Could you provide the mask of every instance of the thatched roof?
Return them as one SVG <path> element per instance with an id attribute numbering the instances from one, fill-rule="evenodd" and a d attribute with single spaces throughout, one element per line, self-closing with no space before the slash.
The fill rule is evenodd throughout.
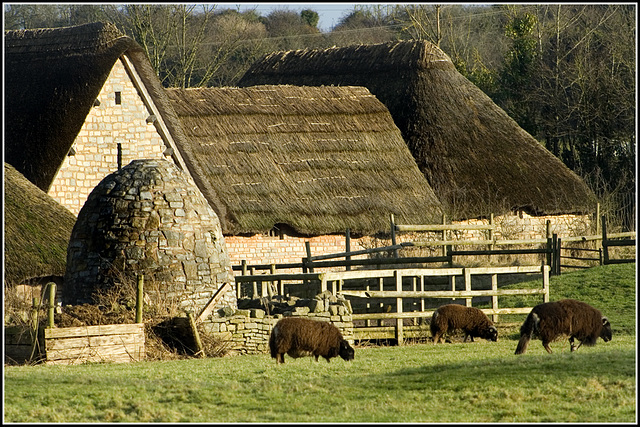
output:
<path id="1" fill-rule="evenodd" d="M 50 29 L 5 31 L 5 160 L 41 189 L 47 191 L 83 124 L 112 67 L 120 57 L 126 55 L 135 68 L 174 139 L 180 138 L 179 125 L 158 79 L 142 48 L 132 39 L 123 35 L 114 25 L 106 23 L 94 23 L 79 26 Z"/>
<path id="2" fill-rule="evenodd" d="M 13 167 L 4 162 L 4 248 L 5 262 L 4 266 L 5 284 L 17 284 L 26 279 L 51 275 L 64 276 L 66 264 L 67 248 L 76 217 L 69 211 L 25 178 Z"/>
<path id="3" fill-rule="evenodd" d="M 184 150 L 191 159 L 191 173 L 201 181 L 200 188 L 207 198 L 210 191 L 217 192 L 226 210 L 226 215 L 219 215 L 225 234 L 259 233 L 268 231 L 277 224 L 286 224 L 303 234 L 343 233 L 348 227 L 353 233 L 372 234 L 389 229 L 389 213 L 404 223 L 423 223 L 441 219 L 440 203 L 417 167 L 386 107 L 363 87 L 326 87 L 258 86 L 247 88 L 213 88 L 171 89 L 166 90 L 188 139 Z"/>
<path id="4" fill-rule="evenodd" d="M 403 41 L 380 44 L 271 53 L 253 64 L 240 81 L 238 86 L 250 86 L 260 84 L 289 84 L 313 86 L 328 85 L 352 85 L 365 86 L 387 106 L 421 170 L 453 218 L 467 218 L 485 215 L 490 212 L 500 214 L 512 209 L 522 209 L 534 214 L 582 213 L 594 210 L 595 197 L 582 180 L 526 132 L 486 95 L 457 71 L 447 55 L 431 43 L 424 41 Z"/>

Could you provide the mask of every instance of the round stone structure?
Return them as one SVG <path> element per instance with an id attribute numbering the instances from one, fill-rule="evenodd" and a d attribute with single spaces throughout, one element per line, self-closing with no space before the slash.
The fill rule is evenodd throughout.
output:
<path id="1" fill-rule="evenodd" d="M 159 292 L 166 298 L 197 314 L 224 283 L 230 283 L 215 307 L 237 307 L 234 279 L 219 220 L 217 216 L 191 178 L 168 160 L 134 160 L 120 170 L 105 177 L 93 190 L 78 215 L 68 247 L 67 264 L 62 292 L 62 303 L 69 304 L 95 303 L 95 291 L 107 289 L 125 278 L 130 280 L 141 272 L 145 277 L 145 292 Z M 153 290 L 148 288 L 147 283 L 154 283 Z"/>

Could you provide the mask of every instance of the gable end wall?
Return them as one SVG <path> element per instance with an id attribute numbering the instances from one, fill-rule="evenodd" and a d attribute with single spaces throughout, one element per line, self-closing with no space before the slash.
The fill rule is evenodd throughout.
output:
<path id="1" fill-rule="evenodd" d="M 92 108 L 73 144 L 74 155 L 66 157 L 49 190 L 49 195 L 77 216 L 90 193 L 105 176 L 117 170 L 117 144 L 122 143 L 122 168 L 135 159 L 174 159 L 162 155 L 166 147 L 164 142 L 153 123 L 148 124 L 146 120 L 151 114 L 127 72 L 121 58 L 115 64 L 97 98 L 101 104 Z M 120 92 L 121 104 L 116 106 L 115 93 Z"/>

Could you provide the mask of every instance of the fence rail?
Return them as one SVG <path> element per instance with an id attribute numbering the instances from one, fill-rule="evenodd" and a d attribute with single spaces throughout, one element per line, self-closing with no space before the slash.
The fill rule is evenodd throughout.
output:
<path id="1" fill-rule="evenodd" d="M 352 313 L 352 320 L 369 320 L 396 319 L 395 337 L 400 345 L 403 341 L 403 319 L 430 317 L 434 311 L 424 310 L 424 300 L 420 306 L 420 310 L 404 311 L 406 299 L 412 300 L 430 298 L 464 299 L 467 306 L 471 306 L 473 297 L 491 297 L 491 308 L 482 310 L 487 314 L 492 316 L 496 322 L 499 315 L 528 313 L 532 307 L 499 307 L 498 297 L 517 295 L 542 295 L 542 302 L 549 302 L 549 277 L 550 267 L 547 265 L 537 266 L 486 267 L 466 268 L 417 268 L 378 270 L 337 271 L 295 274 L 260 274 L 237 276 L 235 281 L 239 284 L 246 283 L 262 284 L 279 282 L 287 280 L 291 281 L 288 286 L 298 287 L 305 286 L 305 282 L 312 281 L 319 285 L 319 292 L 331 291 L 334 295 L 352 299 L 374 300 L 378 303 L 382 300 L 392 300 L 395 304 L 395 312 L 363 313 Z M 535 289 L 498 289 L 498 275 L 509 274 L 528 274 L 531 273 L 542 274 L 542 287 Z M 427 277 L 440 278 L 447 278 L 452 290 L 425 290 L 425 281 Z M 472 277 L 491 275 L 491 289 L 473 289 Z M 378 335 L 368 326 L 354 328 L 354 336 L 366 336 L 370 338 Z M 395 290 L 384 290 L 384 279 L 392 279 Z M 464 290 L 456 290 L 456 277 L 463 278 Z M 380 290 L 369 290 L 368 280 L 379 283 Z M 406 279 L 410 279 L 414 290 L 406 290 L 407 283 Z M 420 289 L 416 289 L 419 281 Z M 388 332 L 381 332 L 382 336 Z"/>

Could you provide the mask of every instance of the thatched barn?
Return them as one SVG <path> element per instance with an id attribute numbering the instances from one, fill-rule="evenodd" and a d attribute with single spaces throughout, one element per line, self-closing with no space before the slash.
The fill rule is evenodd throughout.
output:
<path id="1" fill-rule="evenodd" d="M 186 165 L 178 149 L 179 125 L 158 79 L 142 48 L 132 39 L 123 35 L 113 24 L 94 23 L 64 28 L 6 31 L 4 39 L 5 107 L 4 135 L 5 161 L 12 165 L 30 181 L 77 215 L 91 190 L 108 174 L 138 158 L 167 158 L 185 170 Z"/>
<path id="2" fill-rule="evenodd" d="M 349 85 L 364 86 L 388 107 L 419 167 L 452 219 L 477 218 L 492 213 L 499 215 L 519 210 L 531 215 L 582 214 L 595 210 L 595 197 L 582 180 L 525 131 L 485 94 L 458 72 L 449 57 L 433 44 L 425 41 L 401 41 L 381 44 L 278 52 L 267 55 L 252 65 L 239 82 L 239 87 L 263 84 L 288 84 L 312 86 L 331 85 L 342 86 Z"/>
<path id="3" fill-rule="evenodd" d="M 186 137 L 183 149 L 191 161 L 192 174 L 206 197 L 213 192 L 223 203 L 215 207 L 220 219 L 232 262 L 237 265 L 243 258 L 252 263 L 269 263 L 298 262 L 306 255 L 304 241 L 309 239 L 314 254 L 343 252 L 346 228 L 356 237 L 372 236 L 389 230 L 390 213 L 404 223 L 430 223 L 441 219 L 441 205 L 418 168 L 385 106 L 364 87 L 308 87 L 268 85 L 244 88 L 212 88 L 168 89 L 167 93 L 182 124 Z"/>
<path id="4" fill-rule="evenodd" d="M 26 284 L 38 284 L 64 275 L 66 263 L 67 246 L 75 220 L 74 215 L 25 178 L 11 165 L 4 163 L 4 275 L 5 287 Z"/>

